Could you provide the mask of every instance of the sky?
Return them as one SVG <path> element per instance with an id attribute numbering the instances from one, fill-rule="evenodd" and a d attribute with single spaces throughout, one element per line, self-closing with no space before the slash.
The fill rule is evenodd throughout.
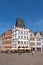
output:
<path id="1" fill-rule="evenodd" d="M 16 19 L 19 18 L 23 19 L 25 24 L 27 28 L 31 29 L 33 32 L 42 31 L 43 31 L 43 0 L 0 0 L 0 34 L 4 33 L 5 32 L 9 29 L 13 29 L 14 26 L 16 22 Z"/>

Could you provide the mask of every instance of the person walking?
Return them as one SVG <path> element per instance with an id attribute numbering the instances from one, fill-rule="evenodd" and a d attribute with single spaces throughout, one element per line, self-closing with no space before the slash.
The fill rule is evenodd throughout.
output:
<path id="1" fill-rule="evenodd" d="M 34 55 L 34 51 L 32 51 L 32 55 Z"/>

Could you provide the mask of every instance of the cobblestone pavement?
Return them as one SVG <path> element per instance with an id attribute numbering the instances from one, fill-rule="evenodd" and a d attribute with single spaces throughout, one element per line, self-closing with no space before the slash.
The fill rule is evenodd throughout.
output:
<path id="1" fill-rule="evenodd" d="M 20 54 L 16 53 L 0 53 L 0 65 L 43 65 L 43 51 L 42 53 L 40 52 L 35 52 L 33 56 L 32 53 L 24 53 Z"/>

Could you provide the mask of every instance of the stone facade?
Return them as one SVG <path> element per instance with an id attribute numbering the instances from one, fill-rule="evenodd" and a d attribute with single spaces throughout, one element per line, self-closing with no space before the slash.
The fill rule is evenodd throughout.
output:
<path id="1" fill-rule="evenodd" d="M 35 49 L 35 36 L 33 32 L 31 30 L 30 35 L 30 46 L 34 51 Z"/>
<path id="2" fill-rule="evenodd" d="M 11 48 L 12 44 L 12 30 L 7 30 L 9 31 L 5 32 L 4 39 L 4 48 L 8 49 Z"/>

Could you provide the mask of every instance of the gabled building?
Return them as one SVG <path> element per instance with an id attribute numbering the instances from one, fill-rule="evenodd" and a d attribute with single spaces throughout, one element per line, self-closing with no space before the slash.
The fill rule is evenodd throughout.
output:
<path id="1" fill-rule="evenodd" d="M 2 50 L 4 45 L 4 37 L 5 33 L 4 33 L 0 35 L 0 50 Z"/>
<path id="2" fill-rule="evenodd" d="M 30 35 L 30 46 L 32 50 L 35 50 L 35 36 L 33 32 L 31 30 Z"/>
<path id="3" fill-rule="evenodd" d="M 9 29 L 9 30 L 5 32 L 4 39 L 4 43 L 3 47 L 6 49 L 10 49 L 12 46 L 12 30 Z"/>
<path id="4" fill-rule="evenodd" d="M 12 35 L 12 46 L 16 48 L 17 46 L 17 48 L 20 47 L 29 47 L 29 46 L 30 42 L 29 44 L 30 35 L 30 31 L 31 30 L 22 28 L 14 27 Z"/>
<path id="5" fill-rule="evenodd" d="M 16 22 L 16 26 L 15 24 L 13 31 L 12 29 L 12 48 L 29 48 L 30 42 L 29 43 L 30 37 L 30 29 L 27 29 L 25 25 L 24 24 L 23 20 L 17 20 Z"/>
<path id="6" fill-rule="evenodd" d="M 36 50 L 41 50 L 42 52 L 42 41 L 40 32 L 36 32 L 35 35 L 35 40 Z"/>

